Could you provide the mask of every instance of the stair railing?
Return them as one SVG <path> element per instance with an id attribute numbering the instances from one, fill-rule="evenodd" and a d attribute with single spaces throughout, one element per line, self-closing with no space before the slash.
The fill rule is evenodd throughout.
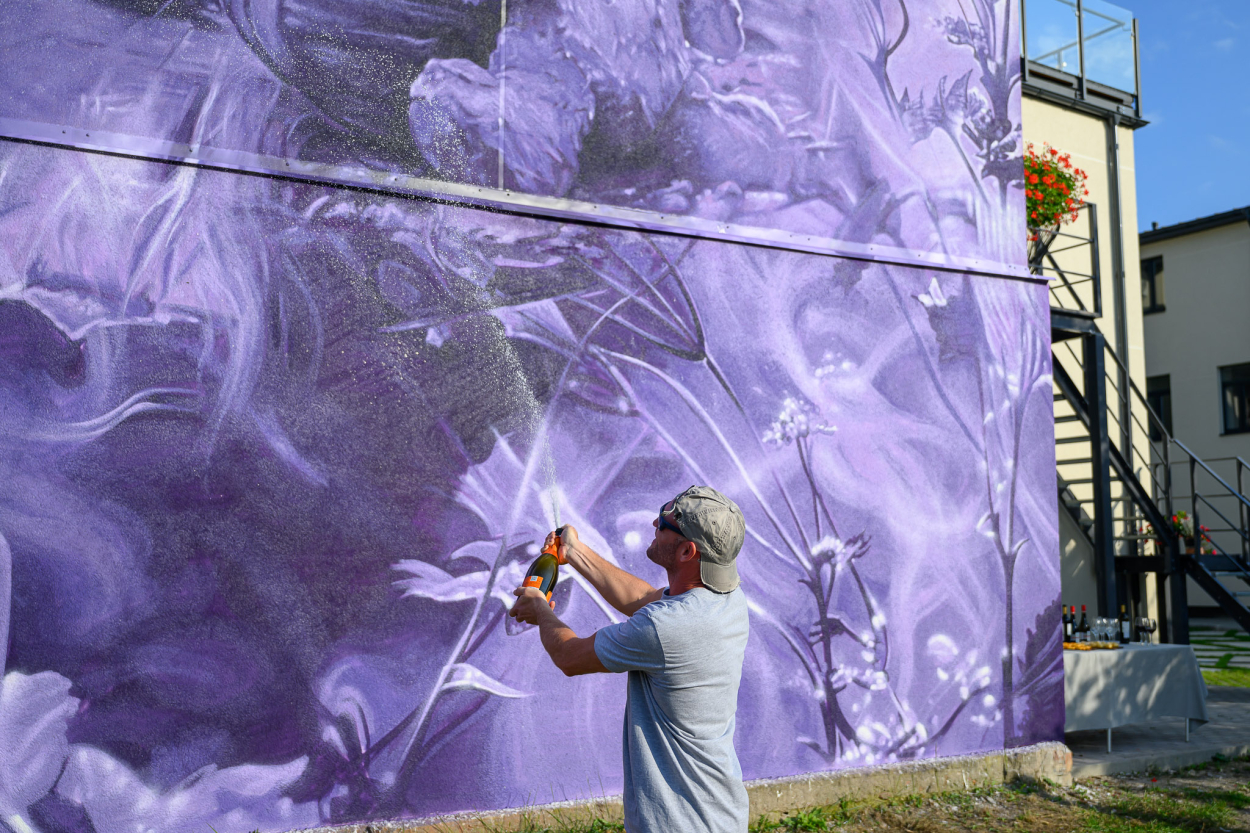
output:
<path id="1" fill-rule="evenodd" d="M 1238 555 L 1243 567 L 1250 567 L 1250 499 L 1245 496 L 1245 470 L 1250 466 L 1240 457 L 1213 458 L 1210 462 L 1231 461 L 1235 464 L 1237 487 L 1230 484 L 1205 461 L 1180 440 L 1172 436 L 1129 375 L 1129 390 L 1138 405 L 1147 415 L 1147 424 L 1143 426 L 1130 406 L 1128 410 L 1139 429 L 1139 436 L 1145 436 L 1152 452 L 1152 480 L 1155 503 L 1162 503 L 1168 518 L 1175 515 L 1175 494 L 1171 469 L 1175 465 L 1184 465 L 1188 468 L 1191 517 L 1196 539 L 1201 538 L 1200 503 L 1216 514 L 1228 526 L 1207 531 L 1234 534 L 1240 551 Z M 1234 522 L 1212 502 L 1212 498 L 1232 500 L 1238 508 L 1238 520 Z M 1213 492 L 1204 494 L 1197 489 L 1199 472 L 1208 476 L 1216 486 Z M 1108 345 L 1106 351 L 1118 365 L 1123 366 L 1115 351 Z M 1172 460 L 1173 446 L 1182 453 L 1181 460 Z M 1218 547 L 1218 555 L 1231 555 L 1222 547 Z"/>
<path id="2" fill-rule="evenodd" d="M 1245 483 L 1245 472 L 1250 465 L 1238 456 L 1207 458 L 1203 467 L 1224 489 L 1224 497 L 1230 493 L 1240 498 L 1236 503 L 1238 517 L 1235 523 L 1197 491 L 1195 465 L 1191 460 L 1190 469 L 1191 493 L 1201 498 L 1228 526 L 1209 530 L 1216 533 L 1235 532 L 1241 560 L 1245 566 L 1250 567 L 1250 498 L 1246 498 Z M 1211 470 L 1210 464 L 1227 462 L 1234 464 L 1235 476 L 1235 485 L 1225 482 Z"/>
<path id="3" fill-rule="evenodd" d="M 1095 552 L 1100 571 L 1106 578 L 1108 570 L 1116 570 L 1114 551 L 1116 542 L 1133 542 L 1135 546 L 1143 539 L 1159 541 L 1162 547 L 1162 558 L 1157 560 L 1157 566 L 1146 571 L 1169 577 L 1176 573 L 1180 560 L 1178 539 L 1172 532 L 1172 527 L 1150 492 L 1138 479 L 1129 461 L 1110 438 L 1112 432 L 1108 430 L 1104 445 L 1107 455 L 1104 460 L 1110 471 L 1119 481 L 1122 491 L 1120 499 L 1135 508 L 1136 512 L 1132 517 L 1114 518 L 1108 494 L 1099 501 L 1097 493 L 1093 499 L 1095 524 L 1099 525 L 1099 514 L 1104 512 L 1109 520 L 1103 523 L 1104 530 L 1117 520 L 1130 528 L 1120 535 L 1103 535 L 1103 541 L 1108 550 L 1101 553 L 1095 536 Z M 1093 433 L 1091 427 L 1098 424 L 1097 416 L 1088 399 L 1088 393 L 1081 390 L 1061 362 L 1057 361 L 1053 365 L 1054 381 L 1088 432 Z M 1168 616 L 1161 610 L 1159 618 L 1165 636 L 1170 633 L 1174 642 L 1188 642 L 1187 618 L 1177 610 L 1172 618 L 1175 624 L 1170 632 L 1167 626 Z M 1137 517 L 1149 524 L 1155 533 L 1141 534 L 1132 531 Z M 1105 604 L 1100 588 L 1100 610 L 1105 606 L 1110 613 L 1113 598 L 1108 597 Z M 1092 465 L 1100 466 L 1096 459 Z"/>
<path id="4" fill-rule="evenodd" d="M 1231 462 L 1235 468 L 1235 487 L 1169 432 L 1114 349 L 1107 343 L 1094 322 L 1102 313 L 1095 205 L 1086 203 L 1079 208 L 1088 225 L 1088 237 L 1071 231 L 1030 227 L 1033 237 L 1028 255 L 1031 273 L 1051 277 L 1052 322 L 1058 321 L 1068 336 L 1062 340 L 1080 372 L 1081 386 L 1065 370 L 1055 342 L 1054 381 L 1093 441 L 1095 432 L 1105 432 L 1105 438 L 1092 444 L 1091 459 L 1058 459 L 1059 465 L 1094 465 L 1092 478 L 1069 479 L 1070 484 L 1089 484 L 1095 496 L 1077 502 L 1093 504 L 1095 550 L 1098 554 L 1100 576 L 1110 569 L 1157 573 L 1160 594 L 1170 582 L 1174 609 L 1173 640 L 1188 642 L 1186 575 L 1190 575 L 1250 632 L 1250 608 L 1240 602 L 1250 591 L 1231 591 L 1220 583 L 1216 573 L 1231 576 L 1250 587 L 1250 500 L 1246 496 L 1246 472 L 1250 465 L 1240 458 L 1216 458 L 1209 462 Z M 1184 553 L 1173 523 L 1180 498 L 1187 497 L 1196 536 L 1196 553 Z M 1202 517 L 1218 517 L 1225 525 L 1208 531 L 1215 536 L 1211 543 L 1222 568 L 1213 573 L 1203 562 L 1201 521 Z M 1188 467 L 1189 496 L 1178 496 L 1173 468 L 1179 464 Z M 1149 468 L 1149 488 L 1144 487 L 1133 464 L 1137 458 Z M 1068 339 L 1080 333 L 1084 349 L 1079 357 Z M 1100 585 L 1100 607 L 1114 600 L 1102 596 L 1111 590 Z M 1155 556 L 1144 556 L 1147 542 L 1156 542 Z M 1212 487 L 1199 491 L 1199 478 L 1208 478 Z M 1167 633 L 1166 612 L 1160 610 L 1160 624 Z M 1137 559 L 1122 561 L 1127 548 Z M 1091 348 L 1099 354 L 1087 368 Z M 1118 516 L 1114 508 L 1117 503 L 1125 508 Z M 1089 305 L 1082 297 L 1092 290 Z M 1110 399 L 1120 407 L 1105 407 Z"/>
<path id="5" fill-rule="evenodd" d="M 1052 282 L 1050 289 L 1053 307 L 1090 318 L 1101 317 L 1102 312 L 1096 204 L 1084 202 L 1076 211 L 1084 218 L 1088 234 L 1083 235 L 1072 231 L 1062 231 L 1053 227 L 1028 226 L 1032 239 L 1029 251 L 1029 267 L 1033 274 L 1057 279 L 1058 283 Z M 1082 296 L 1087 293 L 1077 288 L 1087 284 L 1089 303 L 1088 307 Z M 1079 262 L 1080 268 L 1073 268 Z"/>
<path id="6" fill-rule="evenodd" d="M 1148 425 L 1142 426 L 1131 406 L 1128 411 L 1139 427 L 1138 436 L 1145 436 L 1151 450 L 1152 489 L 1154 502 L 1163 506 L 1168 520 L 1176 516 L 1177 497 L 1188 497 L 1194 542 L 1193 553 L 1180 551 L 1178 536 L 1171 535 L 1165 549 L 1177 548 L 1175 566 L 1195 580 L 1220 606 L 1246 630 L 1250 632 L 1250 610 L 1241 599 L 1250 595 L 1250 590 L 1231 590 L 1218 578 L 1222 573 L 1250 587 L 1250 526 L 1250 500 L 1244 493 L 1246 462 L 1239 457 L 1219 459 L 1233 461 L 1236 471 L 1236 488 L 1180 440 L 1172 436 L 1129 375 L 1129 393 L 1135 404 L 1146 413 Z M 1204 563 L 1202 518 L 1209 512 L 1220 518 L 1226 525 L 1209 531 L 1224 540 L 1208 539 L 1219 562 L 1211 565 Z M 1188 468 L 1189 496 L 1176 495 L 1172 470 L 1177 464 Z M 1238 510 L 1236 523 L 1216 504 L 1215 500 L 1234 503 Z M 1204 492 L 1198 488 L 1200 475 L 1205 475 L 1213 485 Z M 1231 537 L 1236 543 L 1236 553 L 1230 552 L 1225 542 Z M 1174 597 L 1181 596 L 1184 591 L 1174 585 Z M 1121 362 L 1109 346 L 1108 351 L 1116 362 Z M 1152 522 L 1155 532 L 1163 528 Z"/>
<path id="7" fill-rule="evenodd" d="M 1250 533 L 1245 524 L 1250 502 L 1242 492 L 1228 483 L 1204 461 L 1196 456 L 1180 440 L 1172 440 L 1188 457 L 1190 492 L 1192 511 L 1191 516 L 1194 532 L 1196 555 L 1200 555 L 1201 543 L 1204 536 L 1200 520 L 1199 503 L 1203 504 L 1229 526 L 1207 530 L 1216 533 L 1236 533 L 1240 551 L 1234 560 L 1245 570 L 1247 551 L 1250 547 Z M 1224 491 L 1211 497 L 1235 499 L 1238 510 L 1238 522 L 1234 523 L 1205 495 L 1197 489 L 1197 475 L 1200 470 L 1208 475 Z M 1230 558 L 1235 558 L 1212 539 L 1208 539 L 1216 553 Z M 1236 456 L 1239 479 L 1244 462 Z"/>

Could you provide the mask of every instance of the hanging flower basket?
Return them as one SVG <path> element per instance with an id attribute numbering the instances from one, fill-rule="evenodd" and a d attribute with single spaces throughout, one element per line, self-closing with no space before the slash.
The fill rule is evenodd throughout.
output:
<path id="1" fill-rule="evenodd" d="M 1024 157 L 1026 209 L 1028 217 L 1029 265 L 1037 269 L 1062 225 L 1076 220 L 1085 198 L 1088 194 L 1086 172 L 1072 165 L 1070 155 L 1059 151 L 1046 143 L 1040 152 L 1029 142 Z"/>

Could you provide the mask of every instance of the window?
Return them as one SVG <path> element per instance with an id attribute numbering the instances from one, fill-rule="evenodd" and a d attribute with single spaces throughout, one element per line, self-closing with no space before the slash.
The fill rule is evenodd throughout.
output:
<path id="1" fill-rule="evenodd" d="M 1250 432 L 1250 363 L 1220 368 L 1223 411 L 1223 434 Z"/>
<path id="2" fill-rule="evenodd" d="M 1158 424 L 1154 419 L 1150 420 L 1150 438 L 1153 442 L 1162 440 L 1164 430 L 1170 437 L 1172 430 L 1170 375 L 1147 377 L 1147 400 L 1149 406 L 1162 423 L 1163 431 L 1161 432 Z"/>
<path id="3" fill-rule="evenodd" d="M 1145 314 L 1165 311 L 1163 283 L 1163 259 L 1161 255 L 1141 260 L 1141 273 L 1143 300 L 1142 307 Z"/>

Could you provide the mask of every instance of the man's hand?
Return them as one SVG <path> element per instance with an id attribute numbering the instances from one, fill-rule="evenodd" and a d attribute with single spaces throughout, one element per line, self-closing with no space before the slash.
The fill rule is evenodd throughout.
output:
<path id="1" fill-rule="evenodd" d="M 610 605 L 628 617 L 648 603 L 662 597 L 662 591 L 605 560 L 589 546 L 581 542 L 576 529 L 570 525 L 565 525 L 561 537 L 561 545 L 557 551 L 557 559 L 561 565 L 569 564 L 581 574 Z M 549 533 L 544 543 L 544 548 L 554 542 L 554 533 Z"/>
<path id="2" fill-rule="evenodd" d="M 538 625 L 542 643 L 555 665 L 568 677 L 589 673 L 606 673 L 608 669 L 600 661 L 594 649 L 594 634 L 586 638 L 578 638 L 575 633 L 557 618 L 553 612 L 554 604 L 549 608 L 543 593 L 534 587 L 519 587 L 513 593 L 519 598 L 508 614 L 521 622 Z"/>
<path id="3" fill-rule="evenodd" d="M 554 601 L 548 602 L 545 596 L 538 588 L 521 586 L 515 589 L 514 594 L 519 598 L 508 614 L 522 623 L 538 625 L 540 614 L 554 610 Z"/>
<path id="4" fill-rule="evenodd" d="M 562 529 L 561 540 L 561 544 L 556 553 L 558 563 L 563 566 L 569 563 L 567 557 L 568 552 L 577 548 L 579 542 L 579 538 L 576 529 L 570 525 L 565 525 Z M 554 532 L 549 532 L 544 542 L 544 549 L 552 544 L 556 536 Z"/>

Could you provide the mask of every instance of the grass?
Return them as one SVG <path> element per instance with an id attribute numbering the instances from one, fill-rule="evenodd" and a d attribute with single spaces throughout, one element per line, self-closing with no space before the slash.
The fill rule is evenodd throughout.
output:
<path id="1" fill-rule="evenodd" d="M 1217 686 L 1250 687 L 1250 669 L 1232 668 L 1225 667 L 1223 668 L 1203 668 L 1202 671 L 1204 679 L 1208 685 Z"/>
<path id="2" fill-rule="evenodd" d="M 1211 831 L 1232 826 L 1234 817 L 1230 804 L 1223 797 L 1226 791 L 1187 789 L 1179 791 L 1151 788 L 1138 795 L 1111 800 L 1102 806 L 1085 811 L 1083 830 L 1101 833 L 1165 833 L 1199 831 Z"/>
<path id="3" fill-rule="evenodd" d="M 752 833 L 815 831 L 907 831 L 911 833 L 933 833 L 955 831 L 1000 831 L 1004 833 L 1057 833 L 1076 830 L 1085 833 L 1213 833 L 1220 830 L 1247 829 L 1237 821 L 1250 806 L 1250 793 L 1225 789 L 1176 788 L 1112 789 L 1061 788 L 1055 785 L 1017 785 L 965 793 L 943 794 L 876 803 L 844 803 L 839 806 L 806 810 L 776 819 L 761 820 L 752 827 Z"/>
<path id="4" fill-rule="evenodd" d="M 750 828 L 751 833 L 790 833 L 895 831 L 902 833 L 1216 833 L 1223 831 L 1250 831 L 1250 759 L 1231 760 L 1218 756 L 1214 760 L 1175 772 L 1088 779 L 1068 789 L 1052 783 L 1025 783 L 961 792 L 904 796 L 886 800 L 848 800 L 756 820 Z M 518 833 L 620 833 L 623 825 L 597 819 L 593 822 L 545 828 L 532 823 L 508 830 Z"/>

